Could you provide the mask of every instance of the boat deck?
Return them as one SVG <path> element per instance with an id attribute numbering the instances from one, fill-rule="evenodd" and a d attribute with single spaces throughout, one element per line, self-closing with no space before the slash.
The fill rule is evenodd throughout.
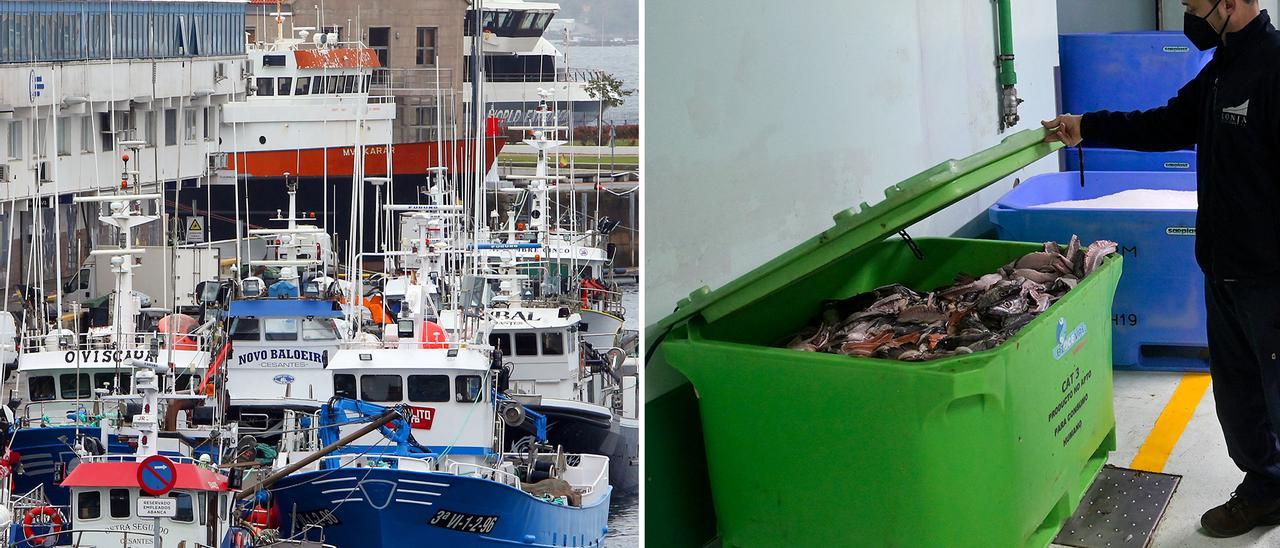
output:
<path id="1" fill-rule="evenodd" d="M 1280 527 L 1260 527 L 1248 534 L 1230 539 L 1211 538 L 1199 529 L 1200 516 L 1204 511 L 1225 501 L 1244 476 L 1229 458 L 1217 418 L 1211 384 L 1206 374 L 1192 374 L 1116 371 L 1114 383 L 1115 412 L 1117 419 L 1117 448 L 1108 461 L 1113 466 L 1174 474 L 1183 476 L 1150 545 L 1157 548 L 1208 547 L 1280 546 Z"/>

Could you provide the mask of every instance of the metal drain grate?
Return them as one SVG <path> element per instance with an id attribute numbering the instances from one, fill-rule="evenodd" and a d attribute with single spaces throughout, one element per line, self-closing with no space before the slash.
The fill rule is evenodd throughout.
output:
<path id="1" fill-rule="evenodd" d="M 1082 548 L 1098 548 L 1111 547 L 1144 548 L 1148 546 L 1180 481 L 1181 476 L 1106 466 L 1102 469 L 1085 495 L 1075 513 L 1067 522 L 1054 540 L 1054 544 Z"/>

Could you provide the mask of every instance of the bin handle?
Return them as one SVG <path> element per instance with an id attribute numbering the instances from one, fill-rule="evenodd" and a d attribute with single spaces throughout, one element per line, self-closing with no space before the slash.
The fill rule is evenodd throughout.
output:
<path id="1" fill-rule="evenodd" d="M 956 372 L 951 375 L 953 380 L 951 397 L 953 401 L 976 396 L 982 396 L 994 400 L 1003 408 L 1005 388 L 1005 368 L 993 363 L 989 363 L 984 366 L 978 366 L 966 371 Z"/>

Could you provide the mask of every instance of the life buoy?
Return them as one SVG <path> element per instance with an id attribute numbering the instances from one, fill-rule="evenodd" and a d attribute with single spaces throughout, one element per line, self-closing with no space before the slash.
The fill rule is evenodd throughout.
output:
<path id="1" fill-rule="evenodd" d="M 56 544 L 63 527 L 64 519 L 60 511 L 51 506 L 38 506 L 28 511 L 23 518 L 23 533 L 30 544 L 37 546 L 52 546 Z M 34 526 L 50 526 L 50 531 L 38 540 L 30 540 L 37 536 L 34 530 Z M 34 523 L 37 517 L 41 518 L 42 523 Z"/>

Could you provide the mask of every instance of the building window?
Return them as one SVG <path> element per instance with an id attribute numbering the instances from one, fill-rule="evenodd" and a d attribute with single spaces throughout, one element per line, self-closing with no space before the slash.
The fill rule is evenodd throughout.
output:
<path id="1" fill-rule="evenodd" d="M 114 136 L 112 132 L 110 113 L 101 113 L 98 115 L 99 123 L 99 133 L 101 137 L 101 151 L 110 151 L 114 149 Z"/>
<path id="2" fill-rule="evenodd" d="M 172 146 L 177 144 L 177 126 L 178 122 L 176 109 L 166 109 L 164 113 L 165 137 L 165 146 Z"/>
<path id="3" fill-rule="evenodd" d="M 305 77 L 299 77 L 296 82 L 296 86 L 294 90 L 294 95 L 308 95 L 310 92 L 310 88 L 311 78 Z"/>
<path id="4" fill-rule="evenodd" d="M 206 106 L 203 110 L 203 138 L 210 141 L 213 137 L 213 128 L 215 124 L 215 110 Z"/>
<path id="5" fill-rule="evenodd" d="M 57 119 L 57 154 L 61 156 L 70 155 L 73 147 L 72 143 L 74 136 L 70 117 L 62 117 Z"/>
<path id="6" fill-rule="evenodd" d="M 399 402 L 403 400 L 403 381 L 400 375 L 362 375 L 360 379 L 361 395 L 362 400 L 373 402 Z"/>
<path id="7" fill-rule="evenodd" d="M 195 142 L 197 138 L 197 118 L 195 110 L 189 109 L 184 111 L 184 142 L 189 143 Z"/>
<path id="8" fill-rule="evenodd" d="M 437 27 L 417 27 L 416 38 L 416 64 L 422 66 L 435 66 L 436 62 L 436 49 Z"/>
<path id="9" fill-rule="evenodd" d="M 48 145 L 47 141 L 48 137 L 48 120 L 43 118 L 35 120 L 33 127 L 33 137 L 32 141 L 33 147 L 33 156 L 38 160 L 45 158 Z"/>
<path id="10" fill-rule="evenodd" d="M 158 142 L 158 135 L 155 128 L 155 113 L 151 111 L 145 111 L 136 116 L 135 120 L 139 125 L 134 128 L 136 139 L 144 142 L 149 145 L 156 145 Z"/>
<path id="11" fill-rule="evenodd" d="M 82 117 L 81 140 L 81 151 L 87 153 L 94 153 L 94 144 L 93 135 L 95 135 L 94 120 L 92 115 Z"/>
<path id="12" fill-rule="evenodd" d="M 281 96 L 286 96 L 290 95 L 293 79 L 290 77 L 281 77 L 277 79 L 278 81 L 277 94 Z"/>
<path id="13" fill-rule="evenodd" d="M 21 121 L 14 121 L 9 123 L 9 136 L 8 151 L 10 159 L 21 159 L 23 150 L 22 145 L 22 139 L 23 133 Z"/>
<path id="14" fill-rule="evenodd" d="M 96 519 L 100 517 L 101 492 L 97 491 L 85 491 L 78 494 L 76 518 L 84 520 Z"/>
<path id="15" fill-rule="evenodd" d="M 274 96 L 274 78 L 266 77 L 259 77 L 256 83 L 257 90 L 256 94 L 259 96 Z"/>

